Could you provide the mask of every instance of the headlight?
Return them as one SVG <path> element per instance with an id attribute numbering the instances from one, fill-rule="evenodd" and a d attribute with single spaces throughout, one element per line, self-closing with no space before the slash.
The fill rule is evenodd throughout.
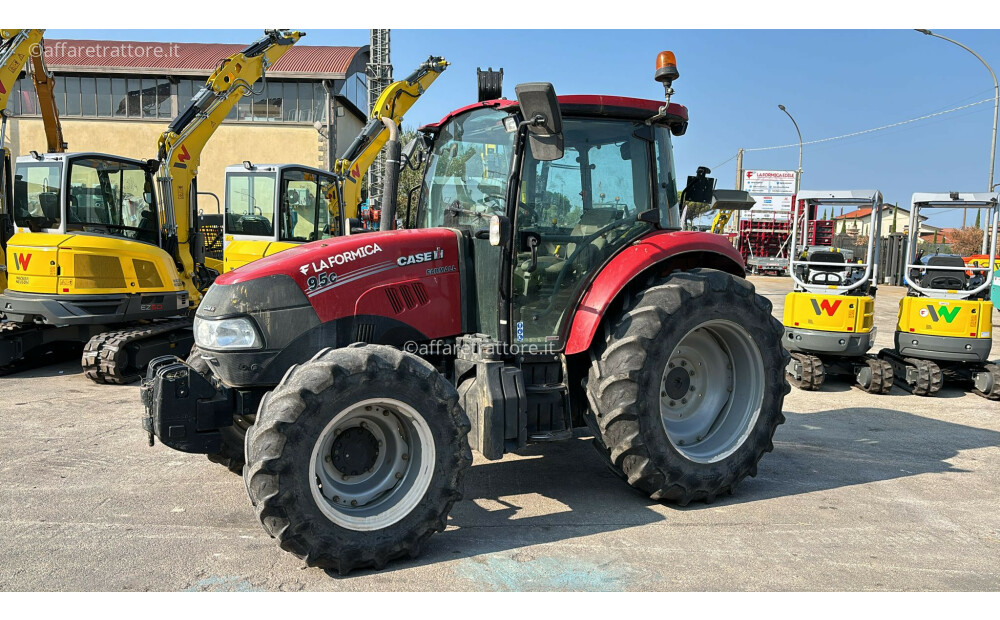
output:
<path id="1" fill-rule="evenodd" d="M 240 317 L 217 320 L 204 319 L 196 317 L 194 321 L 194 330 L 195 340 L 198 346 L 207 349 L 240 349 L 261 348 L 262 343 L 250 319 L 245 317 Z"/>

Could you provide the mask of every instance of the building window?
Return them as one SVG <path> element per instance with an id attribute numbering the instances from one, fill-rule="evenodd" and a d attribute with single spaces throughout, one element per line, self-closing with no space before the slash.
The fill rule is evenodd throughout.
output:
<path id="1" fill-rule="evenodd" d="M 89 75 L 56 75 L 54 94 L 60 117 L 155 119 L 173 119 L 171 83 L 166 77 Z M 226 121 L 302 123 L 325 122 L 327 114 L 326 93 L 320 81 L 284 81 L 268 80 L 254 84 L 253 92 L 241 98 L 226 117 Z M 7 110 L 13 115 L 30 116 L 40 114 L 37 99 L 31 78 L 23 77 L 15 83 Z M 184 78 L 176 81 L 177 112 L 183 112 L 206 82 L 199 79 Z M 365 95 L 363 74 L 354 74 L 353 91 L 346 86 L 340 88 L 339 96 L 348 99 Z"/>

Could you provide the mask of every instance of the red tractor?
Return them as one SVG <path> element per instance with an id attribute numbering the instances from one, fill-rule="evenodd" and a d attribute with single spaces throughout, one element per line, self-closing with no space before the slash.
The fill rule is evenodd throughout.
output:
<path id="1" fill-rule="evenodd" d="M 590 427 L 600 456 L 627 482 L 655 499 L 685 504 L 731 492 L 771 447 L 787 390 L 781 323 L 771 316 L 771 304 L 747 282 L 739 253 L 721 236 L 680 230 L 680 202 L 716 200 L 720 209 L 752 205 L 745 193 L 716 190 L 702 168 L 678 198 L 670 139 L 686 131 L 687 110 L 669 101 L 677 71 L 672 54 L 662 53 L 655 73 L 667 92 L 666 102 L 610 96 L 556 96 L 550 84 L 521 84 L 517 101 L 494 98 L 464 107 L 421 129 L 426 166 L 412 230 L 394 230 L 397 166 L 387 173 L 381 231 L 308 243 L 219 276 L 199 307 L 195 323 L 196 349 L 186 363 L 172 356 L 152 362 L 142 389 L 146 429 L 175 450 L 216 455 L 241 472 L 263 528 L 309 565 L 345 571 L 417 554 L 423 541 L 442 529 L 472 460 L 470 446 L 491 460 L 532 443 L 569 439 L 577 427 Z M 399 141 L 392 140 L 387 161 L 399 160 Z"/>

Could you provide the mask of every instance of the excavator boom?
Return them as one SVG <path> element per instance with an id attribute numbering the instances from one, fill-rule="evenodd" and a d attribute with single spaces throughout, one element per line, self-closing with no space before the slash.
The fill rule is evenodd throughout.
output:
<path id="1" fill-rule="evenodd" d="M 431 56 L 410 75 L 406 79 L 394 82 L 383 91 L 370 114 L 369 121 L 355 140 L 349 147 L 342 158 L 335 163 L 334 171 L 345 176 L 343 201 L 348 219 L 357 217 L 358 206 L 361 201 L 361 180 L 364 173 L 372 164 L 388 140 L 389 132 L 382 119 L 390 119 L 399 127 L 404 115 L 416 101 L 447 67 L 449 63 L 442 58 Z"/>
<path id="2" fill-rule="evenodd" d="M 0 29 L 0 111 L 5 110 L 14 84 L 30 60 L 31 74 L 41 113 L 47 142 L 47 153 L 62 153 L 66 151 L 67 145 L 64 139 L 54 96 L 54 80 L 44 64 L 43 29 Z"/>
<path id="3" fill-rule="evenodd" d="M 253 86 L 305 33 L 295 31 L 273 30 L 241 52 L 235 54 L 224 60 L 192 100 L 187 109 L 176 117 L 159 139 L 158 158 L 161 164 L 159 178 L 163 227 L 166 238 L 172 240 L 167 246 L 179 263 L 181 278 L 194 306 L 200 298 L 202 289 L 210 283 L 198 275 L 199 261 L 193 252 L 198 250 L 198 244 L 191 243 L 194 214 L 195 179 L 204 147 L 240 98 L 253 92 Z"/>

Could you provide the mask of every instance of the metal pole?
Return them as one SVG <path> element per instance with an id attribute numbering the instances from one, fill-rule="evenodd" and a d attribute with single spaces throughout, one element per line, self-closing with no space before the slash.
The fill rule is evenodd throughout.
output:
<path id="1" fill-rule="evenodd" d="M 796 121 L 783 105 L 779 104 L 778 106 L 780 110 L 784 112 L 790 119 L 792 121 L 798 135 L 799 143 L 799 157 L 797 175 L 796 174 L 795 192 L 796 196 L 798 195 L 800 187 L 800 183 L 802 172 L 802 161 L 803 147 L 802 136 Z"/>
<path id="2" fill-rule="evenodd" d="M 990 74 L 994 83 L 995 96 L 994 115 L 992 130 L 992 137 L 990 159 L 988 191 L 992 191 L 994 186 L 994 171 L 996 152 L 998 121 L 1000 117 L 1000 84 L 997 79 L 996 75 L 988 63 L 978 54 L 966 46 L 956 41 L 938 34 L 926 29 L 915 29 L 923 34 L 942 39 L 952 43 L 964 49 L 973 55 L 986 67 Z M 966 224 L 966 216 L 967 208 L 963 212 L 963 228 Z M 984 230 L 983 241 L 984 254 L 985 253 L 986 237 Z"/>
<path id="3" fill-rule="evenodd" d="M 740 148 L 737 155 L 736 172 L 736 183 L 734 187 L 738 190 L 742 189 L 743 165 L 743 161 L 744 149 Z"/>

